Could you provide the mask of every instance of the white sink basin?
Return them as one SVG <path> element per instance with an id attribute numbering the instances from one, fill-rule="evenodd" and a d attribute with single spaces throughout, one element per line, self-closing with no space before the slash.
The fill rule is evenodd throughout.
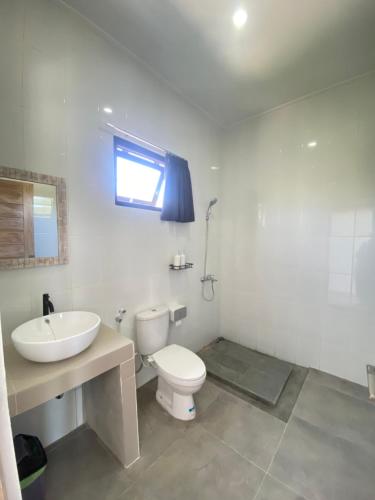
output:
<path id="1" fill-rule="evenodd" d="M 22 324 L 13 331 L 11 337 L 17 351 L 25 358 L 32 361 L 41 362 L 52 362 L 62 360 L 76 355 L 89 347 L 94 340 L 99 330 L 101 319 L 97 314 L 89 312 L 79 311 L 57 313 L 35 319 Z"/>

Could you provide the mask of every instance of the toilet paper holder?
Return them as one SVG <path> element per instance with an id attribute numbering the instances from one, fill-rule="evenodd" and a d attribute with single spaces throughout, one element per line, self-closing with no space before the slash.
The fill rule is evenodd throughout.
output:
<path id="1" fill-rule="evenodd" d="M 182 319 L 186 318 L 187 314 L 187 307 L 183 305 L 179 304 L 177 304 L 169 307 L 170 315 L 170 321 L 174 323 L 181 322 Z"/>

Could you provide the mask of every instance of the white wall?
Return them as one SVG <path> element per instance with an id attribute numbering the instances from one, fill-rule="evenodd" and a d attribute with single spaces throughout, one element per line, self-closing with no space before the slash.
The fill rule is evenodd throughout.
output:
<path id="1" fill-rule="evenodd" d="M 70 261 L 67 266 L 0 272 L 0 305 L 5 339 L 16 325 L 41 314 L 41 294 L 49 291 L 58 311 L 83 308 L 99 313 L 106 323 L 114 326 L 114 316 L 121 306 L 128 310 L 121 332 L 134 339 L 134 312 L 154 304 L 176 300 L 187 304 L 189 315 L 181 328 L 171 330 L 171 340 L 197 350 L 219 334 L 219 304 L 202 302 L 199 277 L 203 266 L 204 214 L 208 200 L 219 193 L 219 171 L 222 176 L 220 199 L 212 218 L 210 272 L 218 273 L 220 246 L 220 334 L 248 346 L 306 366 L 312 366 L 364 384 L 366 362 L 375 363 L 375 248 L 374 229 L 375 181 L 373 134 L 375 117 L 375 75 L 359 79 L 237 125 L 222 137 L 222 171 L 210 170 L 210 166 L 218 164 L 218 138 L 213 125 L 124 50 L 120 49 L 62 4 L 46 0 L 3 0 L 0 4 L 0 164 L 66 177 L 68 188 Z M 185 225 L 160 222 L 158 213 L 114 206 L 112 138 L 103 128 L 102 106 L 113 107 L 112 122 L 188 159 L 191 168 L 197 223 Z M 16 419 L 13 427 L 18 431 L 36 432 L 47 445 L 82 422 L 80 391 L 75 391 Z M 196 265 L 194 269 L 180 274 L 167 271 L 170 258 L 180 247 Z M 154 373 L 146 370 L 137 379 L 141 385 Z M 219 244 L 218 223 L 221 215 L 221 239 Z M 317 141 L 316 147 L 308 148 L 307 143 Z"/>
<path id="2" fill-rule="evenodd" d="M 8 339 L 13 327 L 42 313 L 42 293 L 49 292 L 57 310 L 85 309 L 97 312 L 107 324 L 114 325 L 114 316 L 121 306 L 128 311 L 121 331 L 134 339 L 134 313 L 155 304 L 176 300 L 188 305 L 188 317 L 180 328 L 172 330 L 172 340 L 196 350 L 218 335 L 218 303 L 202 302 L 199 278 L 203 268 L 204 213 L 208 200 L 218 194 L 218 172 L 209 168 L 218 161 L 216 130 L 206 117 L 183 100 L 124 50 L 117 47 L 62 4 L 45 0 L 2 0 L 0 4 L 0 164 L 65 177 L 68 193 L 70 264 L 62 266 L 4 272 L 0 273 L 0 305 L 3 321 L 3 335 Z M 188 159 L 192 177 L 197 221 L 193 224 L 160 223 L 160 213 L 115 206 L 112 143 L 112 136 L 101 129 L 106 118 L 99 109 L 103 106 L 111 106 L 114 111 L 111 119 L 116 125 L 131 131 Z M 65 398 L 39 408 L 36 413 L 17 419 L 17 431 L 35 421 L 35 431 L 44 438 L 45 444 L 59 437 L 79 422 L 79 408 L 74 407 L 77 395 L 68 394 Z M 195 265 L 194 269 L 178 273 L 167 270 L 171 257 L 178 249 L 184 249 L 188 257 Z M 212 236 L 211 270 L 218 271 L 217 236 L 214 222 Z M 153 373 L 145 371 L 139 379 L 139 384 L 151 377 Z"/>
<path id="3" fill-rule="evenodd" d="M 243 344 L 287 360 L 326 371 L 362 384 L 366 384 L 366 363 L 375 364 L 375 147 L 374 139 L 375 119 L 375 74 L 342 85 L 239 124 L 225 136 L 224 167 L 221 198 L 223 219 L 221 249 L 221 334 Z M 316 147 L 307 147 L 311 141 L 316 141 Z"/>

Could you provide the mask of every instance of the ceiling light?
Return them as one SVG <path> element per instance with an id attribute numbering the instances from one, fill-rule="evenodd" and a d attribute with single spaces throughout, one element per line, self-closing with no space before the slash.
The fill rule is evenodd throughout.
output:
<path id="1" fill-rule="evenodd" d="M 317 146 L 317 141 L 311 141 L 306 145 L 310 148 L 313 148 Z"/>
<path id="2" fill-rule="evenodd" d="M 238 29 L 239 29 L 243 28 L 247 21 L 248 17 L 247 11 L 246 10 L 242 8 L 238 8 L 234 13 L 232 17 L 232 19 L 234 26 Z"/>
<path id="3" fill-rule="evenodd" d="M 108 107 L 103 107 L 103 112 L 107 113 L 108 114 L 112 114 L 113 111 L 112 108 Z"/>
<path id="4" fill-rule="evenodd" d="M 211 166 L 211 168 L 210 166 L 211 170 L 218 170 L 221 168 L 217 166 Z"/>

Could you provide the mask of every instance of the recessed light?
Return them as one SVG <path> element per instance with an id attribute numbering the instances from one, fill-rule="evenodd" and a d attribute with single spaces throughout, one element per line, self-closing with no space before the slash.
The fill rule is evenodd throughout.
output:
<path id="1" fill-rule="evenodd" d="M 107 113 L 108 114 L 112 114 L 113 111 L 112 108 L 108 107 L 103 107 L 103 112 Z"/>
<path id="2" fill-rule="evenodd" d="M 243 28 L 247 21 L 248 17 L 247 11 L 246 10 L 242 8 L 237 8 L 232 17 L 232 19 L 234 26 L 238 29 L 239 29 Z"/>
<path id="3" fill-rule="evenodd" d="M 211 168 L 210 166 L 211 170 L 218 170 L 221 168 L 217 166 L 211 166 Z"/>
<path id="4" fill-rule="evenodd" d="M 310 148 L 313 148 L 317 146 L 317 141 L 311 141 L 306 145 Z"/>

